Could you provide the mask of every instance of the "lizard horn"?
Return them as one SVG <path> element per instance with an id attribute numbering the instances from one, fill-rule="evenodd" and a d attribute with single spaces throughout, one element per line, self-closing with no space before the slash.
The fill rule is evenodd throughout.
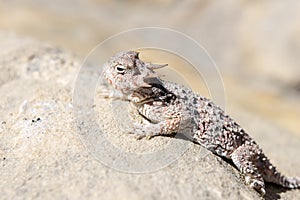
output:
<path id="1" fill-rule="evenodd" d="M 139 57 L 140 52 L 135 51 L 136 55 L 136 57 Z"/>
<path id="2" fill-rule="evenodd" d="M 162 68 L 168 66 L 168 64 L 165 64 L 161 65 L 157 64 L 147 63 L 146 66 L 148 69 L 152 69 L 153 70 Z"/>
<path id="3" fill-rule="evenodd" d="M 143 87 L 147 87 L 145 88 L 153 87 L 151 85 L 144 82 L 145 83 L 143 83 L 140 85 L 138 86 Z"/>
<path id="4" fill-rule="evenodd" d="M 160 76 L 158 74 L 152 73 L 147 75 L 146 74 L 145 78 L 158 78 Z"/>

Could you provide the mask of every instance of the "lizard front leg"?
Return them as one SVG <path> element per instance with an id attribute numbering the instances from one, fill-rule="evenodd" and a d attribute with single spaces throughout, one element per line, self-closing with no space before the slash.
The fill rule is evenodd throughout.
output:
<path id="1" fill-rule="evenodd" d="M 98 92 L 99 97 L 104 98 L 115 99 L 126 100 L 130 100 L 130 97 L 127 95 L 122 94 L 122 93 L 117 90 L 113 89 L 113 90 L 106 88 L 101 88 L 99 94 Z"/>
<path id="2" fill-rule="evenodd" d="M 148 139 L 150 139 L 155 136 L 160 135 L 170 135 L 178 131 L 179 129 L 179 125 L 181 120 L 178 118 L 172 118 L 156 123 L 152 123 L 145 119 L 142 120 L 142 122 L 134 122 L 133 125 L 133 129 L 129 132 L 135 135 L 137 139 L 141 139 L 145 137 Z"/>

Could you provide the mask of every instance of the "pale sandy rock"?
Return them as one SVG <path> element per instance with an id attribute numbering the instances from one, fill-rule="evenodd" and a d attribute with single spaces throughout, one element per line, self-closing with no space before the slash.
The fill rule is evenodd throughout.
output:
<path id="1" fill-rule="evenodd" d="M 3 199 L 146 199 L 259 199 L 258 194 L 245 185 L 237 170 L 225 161 L 196 144 L 190 143 L 190 147 L 174 162 L 167 166 L 153 172 L 136 174 L 120 172 L 102 164 L 91 153 L 93 149 L 88 149 L 86 137 L 80 130 L 85 127 L 95 136 L 91 141 L 96 140 L 100 134 L 96 128 L 85 126 L 76 120 L 72 99 L 73 83 L 76 78 L 76 72 L 80 67 L 78 60 L 69 53 L 50 46 L 34 42 L 8 52 L 1 60 L 0 70 L 5 76 L 1 77 L 0 96 L 0 122 L 0 173 L 2 177 L 0 184 L 0 194 Z M 164 137 L 156 137 L 151 140 L 137 140 L 119 129 L 111 109 L 110 101 L 96 98 L 94 105 L 88 105 L 96 114 L 96 121 L 106 135 L 108 141 L 125 151 L 138 153 L 143 152 L 155 151 L 171 141 L 179 139 Z M 280 133 L 272 124 L 259 125 L 241 112 L 241 120 L 245 122 L 259 126 L 259 133 L 272 130 L 284 141 L 294 140 L 287 152 L 293 155 L 297 154 L 297 146 L 300 142 L 289 135 Z M 281 196 L 287 199 L 300 198 L 300 191 L 288 191 L 281 193 L 279 187 L 267 186 L 268 198 Z M 299 166 L 299 158 L 294 156 L 294 162 L 289 159 L 285 160 L 285 171 L 292 175 L 296 173 L 294 166 Z M 275 156 L 278 150 L 280 153 L 277 162 L 284 157 L 284 150 L 279 150 L 275 147 L 268 150 Z M 272 138 L 262 138 L 266 144 L 272 144 Z M 87 115 L 85 122 L 94 120 Z M 8 73 L 8 65 L 13 73 Z"/>

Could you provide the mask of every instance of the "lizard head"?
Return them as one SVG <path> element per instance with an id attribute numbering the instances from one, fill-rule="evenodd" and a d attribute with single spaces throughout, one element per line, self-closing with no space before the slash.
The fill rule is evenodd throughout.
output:
<path id="1" fill-rule="evenodd" d="M 139 58 L 139 53 L 134 51 L 124 51 L 116 54 L 109 59 L 107 63 L 104 64 L 103 73 L 104 76 L 111 85 L 116 89 L 120 91 L 124 94 L 129 94 L 133 92 L 139 88 L 151 87 L 147 80 L 148 79 L 158 78 L 158 75 L 153 70 L 159 68 L 166 66 L 167 65 L 157 65 L 149 63 L 142 62 Z"/>

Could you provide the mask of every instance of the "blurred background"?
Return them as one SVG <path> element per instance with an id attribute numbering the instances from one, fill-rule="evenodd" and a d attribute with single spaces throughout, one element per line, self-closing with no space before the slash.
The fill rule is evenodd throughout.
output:
<path id="1" fill-rule="evenodd" d="M 300 1 L 294 0 L 287 0 L 283 1 L 277 0 L 270 1 L 242 0 L 228 0 L 224 1 L 210 0 L 192 1 L 164 0 L 141 1 L 133 0 L 51 0 L 0 0 L 0 30 L 12 32 L 22 36 L 31 37 L 43 41 L 49 42 L 64 49 L 70 50 L 83 59 L 92 48 L 105 39 L 119 32 L 133 28 L 151 26 L 175 29 L 193 38 L 199 43 L 204 46 L 218 66 L 223 77 L 226 96 L 226 110 L 235 117 L 240 117 L 233 109 L 243 109 L 267 120 L 271 120 L 279 126 L 299 136 L 300 106 Z"/>

